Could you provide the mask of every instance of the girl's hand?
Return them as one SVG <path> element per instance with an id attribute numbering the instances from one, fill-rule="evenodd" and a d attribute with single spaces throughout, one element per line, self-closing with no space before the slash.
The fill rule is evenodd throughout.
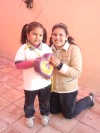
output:
<path id="1" fill-rule="evenodd" d="M 60 64 L 60 60 L 57 58 L 53 56 L 52 55 L 50 62 L 54 67 L 56 67 Z"/>

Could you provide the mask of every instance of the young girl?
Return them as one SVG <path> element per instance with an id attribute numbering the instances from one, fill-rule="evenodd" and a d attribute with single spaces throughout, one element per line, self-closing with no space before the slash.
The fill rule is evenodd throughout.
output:
<path id="1" fill-rule="evenodd" d="M 53 92 L 51 93 L 50 104 L 50 111 L 52 114 L 56 114 L 57 113 L 62 112 L 65 118 L 72 119 L 72 118 L 77 116 L 83 110 L 94 106 L 93 93 L 90 93 L 89 96 L 86 97 L 78 101 L 77 102 L 78 86 L 78 79 L 81 75 L 82 71 L 82 58 L 80 49 L 75 45 L 74 40 L 73 38 L 69 36 L 68 31 L 68 29 L 66 25 L 62 23 L 57 23 L 59 24 L 54 25 L 52 29 L 52 35 L 51 33 L 50 43 L 53 53 L 56 56 L 52 56 L 51 61 L 51 62 L 55 67 L 53 75 Z"/>
<path id="2" fill-rule="evenodd" d="M 49 109 L 50 109 L 49 105 L 50 95 L 51 81 L 49 78 L 48 80 L 44 78 L 34 70 L 34 63 L 35 59 L 39 57 L 39 55 L 43 56 L 46 53 L 52 53 L 52 51 L 51 49 L 45 42 L 47 38 L 46 30 L 40 23 L 36 22 L 32 22 L 29 24 L 25 24 L 22 30 L 21 39 L 22 44 L 23 44 L 18 50 L 15 57 L 15 65 L 17 69 L 23 69 L 24 90 L 25 96 L 25 100 L 24 109 L 26 120 L 26 125 L 29 127 L 33 127 L 34 121 L 33 123 L 33 118 L 35 111 L 34 106 L 34 102 L 37 95 L 38 95 L 39 105 L 41 116 L 41 122 L 43 125 L 47 125 L 49 121 L 49 120 L 48 116 L 50 112 Z M 32 48 L 34 45 L 34 49 Z"/>

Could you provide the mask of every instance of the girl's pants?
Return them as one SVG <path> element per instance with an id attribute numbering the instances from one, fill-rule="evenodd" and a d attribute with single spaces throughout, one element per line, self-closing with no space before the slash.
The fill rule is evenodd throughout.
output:
<path id="1" fill-rule="evenodd" d="M 76 101 L 76 98 L 78 93 L 76 90 L 75 92 L 67 93 L 57 93 L 53 92 L 51 93 L 50 104 L 50 111 L 52 114 L 56 114 L 57 113 L 62 112 L 65 118 L 67 118 L 72 119 L 72 118 L 77 116 L 80 112 L 87 108 L 91 106 L 91 100 L 89 96 L 86 97 L 78 101 Z"/>
<path id="2" fill-rule="evenodd" d="M 46 87 L 38 90 L 30 91 L 24 90 L 25 96 L 25 102 L 24 107 L 25 117 L 29 118 L 33 116 L 35 112 L 34 106 L 34 102 L 37 95 L 38 95 L 39 105 L 41 115 L 49 115 L 50 111 L 50 104 L 49 106 L 50 98 L 50 93 L 51 85 L 50 85 Z"/>

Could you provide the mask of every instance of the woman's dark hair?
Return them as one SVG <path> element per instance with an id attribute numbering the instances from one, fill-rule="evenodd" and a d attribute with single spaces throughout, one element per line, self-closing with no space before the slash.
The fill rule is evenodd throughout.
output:
<path id="1" fill-rule="evenodd" d="M 61 23 L 57 23 L 59 24 L 54 25 L 52 29 L 52 33 L 54 30 L 54 29 L 59 28 L 63 29 L 65 32 L 67 36 L 69 32 L 68 33 L 68 28 L 65 24 Z M 72 44 L 77 45 L 74 43 L 74 39 L 70 36 L 68 36 L 68 40 L 69 44 Z M 49 43 L 50 43 L 49 47 L 50 46 L 53 44 L 52 39 L 52 37 L 50 37 Z"/>
<path id="2" fill-rule="evenodd" d="M 44 29 L 43 25 L 37 22 L 32 22 L 28 24 L 25 24 L 22 29 L 21 36 L 21 40 L 20 40 L 22 44 L 22 45 L 26 43 L 27 42 L 28 42 L 27 38 L 27 34 L 25 33 L 28 33 L 34 29 L 34 28 L 38 27 L 43 29 L 43 38 L 42 42 L 45 43 L 47 39 L 47 32 L 45 28 Z"/>

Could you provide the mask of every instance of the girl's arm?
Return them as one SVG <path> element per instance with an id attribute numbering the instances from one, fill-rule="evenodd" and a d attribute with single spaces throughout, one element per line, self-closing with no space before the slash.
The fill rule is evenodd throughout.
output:
<path id="1" fill-rule="evenodd" d="M 33 61 L 29 60 L 30 61 L 15 61 L 15 65 L 17 69 L 27 69 L 33 67 Z"/>

